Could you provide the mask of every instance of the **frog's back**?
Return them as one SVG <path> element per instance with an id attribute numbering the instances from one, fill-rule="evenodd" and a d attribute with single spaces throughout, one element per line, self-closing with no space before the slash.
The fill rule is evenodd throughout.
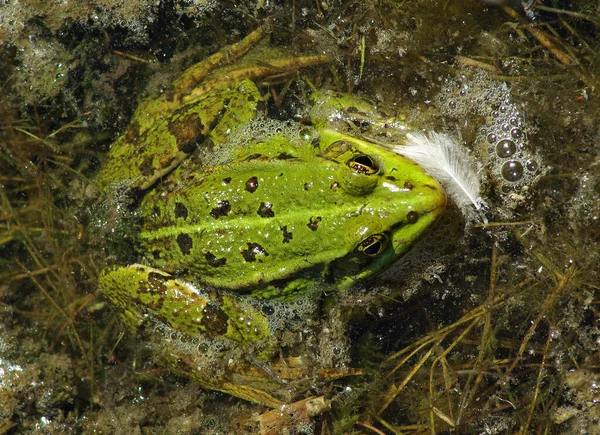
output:
<path id="1" fill-rule="evenodd" d="M 384 237 L 399 226 L 415 224 L 406 220 L 412 208 L 418 211 L 421 181 L 415 178 L 397 179 L 393 182 L 387 171 L 400 175 L 397 169 L 390 167 L 378 174 L 370 191 L 365 195 L 349 192 L 342 182 L 346 161 L 324 156 L 312 143 L 286 149 L 271 142 L 258 148 L 269 152 L 251 154 L 222 166 L 211 168 L 187 181 L 184 186 L 170 185 L 167 191 L 159 189 L 146 197 L 142 206 L 143 228 L 140 233 L 141 251 L 146 253 L 146 261 L 156 267 L 172 273 L 189 275 L 196 281 L 218 288 L 248 292 L 267 287 L 285 288 L 290 283 L 310 283 L 318 276 L 335 281 L 336 270 L 342 270 L 343 276 L 354 276 L 363 272 L 371 262 L 382 261 L 390 262 L 397 253 L 393 246 L 381 255 L 371 255 L 360 250 L 360 244 L 372 235 L 381 234 L 383 238 L 372 240 L 393 243 Z M 393 156 L 398 167 L 417 166 L 398 156 Z M 438 187 L 434 181 L 426 177 L 427 181 Z M 391 188 L 392 183 L 398 184 L 398 189 Z"/>

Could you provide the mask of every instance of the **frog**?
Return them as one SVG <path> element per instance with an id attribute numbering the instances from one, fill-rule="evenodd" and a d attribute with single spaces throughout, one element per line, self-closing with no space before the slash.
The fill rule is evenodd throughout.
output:
<path id="1" fill-rule="evenodd" d="M 346 367 L 320 367 L 314 358 L 281 341 L 285 326 L 274 327 L 274 310 L 302 304 L 315 308 L 329 295 L 344 293 L 380 274 L 408 252 L 438 221 L 446 206 L 446 195 L 440 184 L 416 163 L 331 122 L 325 117 L 344 108 L 368 108 L 367 100 L 348 94 L 316 93 L 314 106 L 319 108 L 309 126 L 292 121 L 287 123 L 265 120 L 263 108 L 266 102 L 257 85 L 255 67 L 222 70 L 214 56 L 190 67 L 174 83 L 172 92 L 141 102 L 125 132 L 114 142 L 96 182 L 107 195 L 124 188 L 133 199 L 128 211 L 136 221 L 132 242 L 136 262 L 117 261 L 103 269 L 99 277 L 99 288 L 130 329 L 146 338 L 170 368 L 199 382 L 201 386 L 272 408 L 297 400 L 298 388 L 289 386 L 296 380 L 309 385 L 315 379 L 335 379 L 354 373 Z M 264 36 L 264 30 L 259 29 L 225 50 L 227 59 L 244 56 L 246 49 Z M 285 61 L 297 68 L 324 62 L 320 55 Z"/>

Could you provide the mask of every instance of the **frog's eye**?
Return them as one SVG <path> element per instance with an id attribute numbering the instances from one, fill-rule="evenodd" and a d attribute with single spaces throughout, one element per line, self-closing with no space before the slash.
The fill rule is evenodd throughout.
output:
<path id="1" fill-rule="evenodd" d="M 376 174 L 379 170 L 378 164 L 369 156 L 365 154 L 360 154 L 353 157 L 346 162 L 347 166 L 354 170 L 356 173 L 368 175 Z"/>
<path id="2" fill-rule="evenodd" d="M 360 242 L 357 248 L 359 252 L 360 252 L 369 257 L 375 257 L 382 253 L 386 247 L 388 242 L 388 239 L 386 235 L 380 233 L 369 236 Z"/>

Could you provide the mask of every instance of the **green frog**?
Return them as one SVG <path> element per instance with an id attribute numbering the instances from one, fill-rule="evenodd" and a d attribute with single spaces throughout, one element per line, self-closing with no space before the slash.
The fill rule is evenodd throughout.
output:
<path id="1" fill-rule="evenodd" d="M 349 373 L 342 367 L 319 367 L 315 359 L 301 353 L 299 343 L 282 345 L 286 316 L 279 313 L 295 305 L 317 307 L 324 295 L 344 291 L 381 272 L 406 253 L 440 217 L 447 201 L 442 187 L 418 165 L 378 145 L 349 134 L 319 115 L 313 115 L 313 127 L 263 120 L 264 99 L 253 80 L 253 67 L 239 67 L 234 72 L 206 71 L 211 59 L 191 67 L 176 83 L 173 92 L 141 103 L 128 128 L 112 147 L 97 182 L 106 192 L 124 187 L 135 199 L 137 264 L 109 266 L 101 274 L 98 285 L 131 329 L 144 332 L 173 370 L 184 373 L 206 387 L 274 408 L 296 397 L 289 386 L 293 379 L 332 379 Z M 365 100 L 350 95 L 322 93 L 315 97 L 316 113 L 338 113 L 339 109 L 364 112 Z M 302 66 L 317 63 L 323 59 L 306 57 Z"/>

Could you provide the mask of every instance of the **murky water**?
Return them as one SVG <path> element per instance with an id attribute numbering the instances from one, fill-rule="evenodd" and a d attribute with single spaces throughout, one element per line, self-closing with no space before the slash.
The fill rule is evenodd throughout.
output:
<path id="1" fill-rule="evenodd" d="M 258 83 L 275 118 L 297 120 L 311 88 L 357 93 L 373 100 L 385 113 L 427 133 L 433 131 L 453 136 L 475 162 L 482 180 L 481 196 L 487 206 L 468 217 L 452 206 L 436 229 L 395 268 L 345 295 L 337 313 L 350 321 L 323 320 L 332 356 L 365 374 L 313 385 L 301 397 L 322 396 L 331 409 L 313 420 L 294 409 L 295 423 L 264 413 L 262 431 L 268 434 L 266 421 L 302 433 L 512 433 L 517 432 L 592 433 L 600 417 L 593 404 L 600 394 L 597 388 L 600 177 L 597 89 L 598 11 L 593 1 L 582 1 L 567 10 L 550 7 L 550 1 L 524 11 L 518 2 L 432 1 L 359 3 L 298 1 L 128 3 L 126 7 L 95 2 L 93 6 L 0 4 L 1 71 L 0 139 L 0 397 L 3 433 L 174 433 L 260 433 L 253 416 L 268 409 L 207 390 L 165 368 L 143 340 L 127 330 L 97 289 L 97 274 L 108 263 L 115 263 L 114 248 L 104 243 L 108 233 L 135 258 L 127 224 L 111 202 L 102 202 L 103 218 L 97 213 L 100 195 L 92 182 L 110 145 L 125 128 L 141 97 L 169 92 L 171 83 L 186 67 L 265 24 L 271 31 L 254 52 L 263 65 L 283 54 L 325 54 L 331 63 L 291 73 L 284 71 Z"/>

